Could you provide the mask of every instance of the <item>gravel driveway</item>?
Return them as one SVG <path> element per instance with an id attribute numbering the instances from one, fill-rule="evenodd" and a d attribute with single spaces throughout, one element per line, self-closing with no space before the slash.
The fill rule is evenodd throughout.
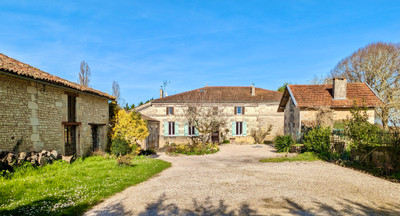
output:
<path id="1" fill-rule="evenodd" d="M 277 156 L 272 147 L 267 145 L 230 145 L 223 145 L 217 154 L 202 156 L 168 156 L 162 153 L 158 158 L 171 162 L 173 166 L 145 182 L 129 188 L 104 201 L 86 213 L 86 215 L 248 215 L 400 215 L 400 184 L 387 181 L 356 171 L 320 161 L 314 162 L 261 163 L 257 161 L 261 158 Z"/>

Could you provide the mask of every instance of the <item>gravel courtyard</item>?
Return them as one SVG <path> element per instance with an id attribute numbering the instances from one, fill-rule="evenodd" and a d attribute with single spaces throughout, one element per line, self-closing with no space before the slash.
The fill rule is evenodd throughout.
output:
<path id="1" fill-rule="evenodd" d="M 217 154 L 202 156 L 178 156 L 172 157 L 161 153 L 159 158 L 171 162 L 173 166 L 147 181 L 130 188 L 104 201 L 86 213 L 86 215 L 231 215 L 400 215 L 400 184 L 394 183 L 352 170 L 321 161 L 309 162 L 259 163 L 259 159 L 278 155 L 270 145 L 232 145 L 223 145 Z"/>

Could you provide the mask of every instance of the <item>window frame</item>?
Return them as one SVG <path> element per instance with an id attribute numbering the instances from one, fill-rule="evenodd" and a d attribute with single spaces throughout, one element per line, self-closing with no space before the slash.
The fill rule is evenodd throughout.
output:
<path id="1" fill-rule="evenodd" d="M 166 107 L 166 114 L 169 115 L 174 115 L 174 107 Z"/>
<path id="2" fill-rule="evenodd" d="M 176 135 L 175 126 L 175 122 L 168 122 L 168 136 L 174 136 Z"/>
<path id="3" fill-rule="evenodd" d="M 243 134 L 243 123 L 242 121 L 240 122 L 236 122 L 236 136 L 242 136 Z"/>
<path id="4" fill-rule="evenodd" d="M 194 130 L 196 130 L 194 126 L 192 126 L 189 122 L 188 127 L 188 136 L 196 136 L 196 131 Z"/>
<path id="5" fill-rule="evenodd" d="M 244 115 L 245 111 L 245 107 L 243 106 L 238 106 L 240 107 L 235 107 L 234 111 L 235 115 Z M 239 111 L 240 109 L 240 113 Z"/>

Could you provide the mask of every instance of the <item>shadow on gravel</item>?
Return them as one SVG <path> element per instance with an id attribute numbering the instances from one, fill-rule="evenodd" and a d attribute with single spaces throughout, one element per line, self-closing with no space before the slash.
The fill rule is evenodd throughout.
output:
<path id="1" fill-rule="evenodd" d="M 286 198 L 280 201 L 275 201 L 272 199 L 264 199 L 266 209 L 271 209 L 271 215 L 282 215 L 280 214 L 273 214 L 276 212 L 285 212 L 294 215 L 308 216 L 309 215 L 372 215 L 400 215 L 400 209 L 396 206 L 389 204 L 386 205 L 390 208 L 381 206 L 375 207 L 366 206 L 366 205 L 346 199 L 343 199 L 343 201 L 336 204 L 335 207 L 319 202 L 314 202 L 315 205 L 311 208 L 305 208 L 301 203 L 297 203 L 290 199 Z"/>
<path id="2" fill-rule="evenodd" d="M 116 204 L 112 205 L 111 205 L 102 209 L 98 211 L 94 211 L 89 215 L 95 215 L 106 216 L 104 215 L 111 216 L 117 216 L 128 215 L 132 215 L 132 212 L 125 210 L 123 205 L 119 203 Z"/>
<path id="3" fill-rule="evenodd" d="M 176 216 L 180 215 L 191 216 L 205 216 L 218 215 L 231 216 L 238 215 L 249 216 L 253 216 L 258 215 L 255 210 L 251 209 L 247 204 L 243 204 L 239 209 L 233 210 L 228 210 L 228 207 L 222 199 L 217 203 L 212 203 L 209 197 L 204 202 L 200 202 L 193 198 L 193 204 L 190 209 L 188 208 L 184 209 L 180 208 L 174 204 L 165 204 L 166 196 L 162 194 L 155 203 L 148 204 L 145 211 L 140 213 L 139 216 Z"/>

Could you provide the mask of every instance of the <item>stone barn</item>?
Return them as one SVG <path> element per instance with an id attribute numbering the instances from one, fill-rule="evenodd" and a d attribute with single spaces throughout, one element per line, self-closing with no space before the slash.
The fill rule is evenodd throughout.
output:
<path id="1" fill-rule="evenodd" d="M 64 155 L 85 155 L 96 149 L 104 149 L 107 141 L 107 130 L 109 118 L 109 101 L 116 98 L 100 91 L 74 83 L 53 75 L 4 55 L 0 53 L 0 151 L 28 151 L 55 150 Z"/>
<path id="2" fill-rule="evenodd" d="M 367 83 L 348 83 L 345 78 L 333 78 L 333 84 L 315 85 L 287 85 L 278 108 L 278 112 L 284 113 L 284 131 L 285 135 L 290 135 L 295 139 L 300 138 L 302 132 L 307 128 L 307 124 L 316 120 L 316 116 L 318 108 L 327 108 L 331 110 L 333 121 L 340 121 L 345 119 L 351 115 L 350 111 L 356 103 L 357 106 L 365 106 L 368 108 L 367 113 L 369 116 L 369 122 L 374 124 L 377 120 L 375 109 L 382 104 L 382 102 Z"/>

